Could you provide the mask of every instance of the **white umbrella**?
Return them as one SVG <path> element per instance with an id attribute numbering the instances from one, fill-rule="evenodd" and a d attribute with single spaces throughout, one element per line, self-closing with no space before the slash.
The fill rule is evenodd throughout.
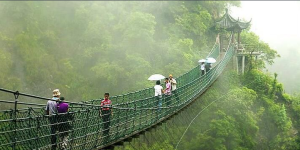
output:
<path id="1" fill-rule="evenodd" d="M 201 63 L 207 61 L 204 59 L 202 59 L 197 62 Z"/>
<path id="2" fill-rule="evenodd" d="M 165 77 L 163 75 L 159 74 L 156 74 L 152 75 L 147 79 L 152 81 L 164 79 Z"/>
<path id="3" fill-rule="evenodd" d="M 217 60 L 211 57 L 207 58 L 206 59 L 206 63 L 215 63 L 216 61 Z"/>

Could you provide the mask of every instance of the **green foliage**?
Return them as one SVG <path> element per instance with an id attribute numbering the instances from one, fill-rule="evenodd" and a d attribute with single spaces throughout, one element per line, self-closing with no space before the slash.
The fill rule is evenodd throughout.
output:
<path id="1" fill-rule="evenodd" d="M 102 97 L 105 91 L 115 95 L 151 86 L 155 84 L 146 80 L 151 74 L 159 73 L 164 75 L 173 74 L 175 77 L 181 75 L 195 66 L 198 60 L 206 56 L 215 40 L 215 34 L 210 29 L 213 21 L 221 15 L 227 6 L 238 6 L 241 2 L 197 1 L 185 2 L 181 1 L 143 2 L 132 2 L 1 2 L 0 8 L 2 20 L 0 24 L 0 85 L 5 88 L 47 97 L 51 97 L 51 90 L 58 87 L 68 101 L 79 101 Z M 241 77 L 232 71 L 225 72 L 217 81 L 201 98 L 201 103 L 194 105 L 196 112 L 204 108 L 214 100 L 218 100 L 209 107 L 191 127 L 180 146 L 181 149 L 231 149 L 235 150 L 258 149 L 300 149 L 295 134 L 300 128 L 299 116 L 300 112 L 300 96 L 293 97 L 283 93 L 283 85 L 277 82 L 277 79 L 256 69 L 252 69 Z M 265 63 L 272 64 L 274 59 L 280 55 L 263 42 L 253 32 L 243 31 L 241 36 L 243 43 L 256 46 L 263 52 L 262 61 L 253 62 L 254 68 L 263 68 Z M 170 150 L 175 149 L 174 139 L 179 139 L 187 124 L 180 119 L 178 125 L 169 129 L 177 136 L 168 135 L 163 141 L 156 142 L 152 138 L 152 143 L 142 145 L 147 149 Z M 124 148 L 128 150 L 134 149 L 130 145 Z M 255 49 L 249 46 L 245 48 L 251 51 Z M 1 98 L 11 98 L 11 95 L 6 97 L 1 95 Z M 1 108 L 7 107 L 1 104 Z"/>
<path id="2" fill-rule="evenodd" d="M 246 74 L 245 75 L 242 80 L 243 80 L 244 84 L 247 87 L 251 89 L 255 90 L 255 92 L 259 95 L 265 94 L 269 94 L 270 91 L 272 87 L 272 78 L 268 75 L 262 72 L 263 71 L 256 70 L 252 70 Z"/>
<path id="3" fill-rule="evenodd" d="M 199 56 L 199 51 L 204 54 L 209 52 L 216 36 L 208 30 L 213 22 L 211 13 L 222 12 L 227 3 L 238 4 L 234 2 L 140 2 L 21 2 L 15 3 L 2 1 L 0 7 L 2 20 L 0 30 L 1 53 L 0 58 L 0 67 L 3 71 L 0 76 L 0 83 L 5 88 L 50 97 L 52 89 L 59 88 L 67 99 L 73 101 L 79 101 L 102 97 L 102 93 L 107 92 L 115 95 L 147 87 L 154 85 L 146 79 L 152 74 L 159 73 L 165 75 L 172 74 L 177 77 L 195 66 L 198 60 L 206 55 Z M 6 79 L 10 79 L 7 85 Z"/>
<path id="4" fill-rule="evenodd" d="M 260 129 L 259 134 L 261 141 L 255 146 L 264 149 L 268 147 L 272 149 L 298 149 L 297 143 L 297 138 L 293 136 L 293 124 L 290 117 L 295 115 L 287 113 L 291 111 L 287 111 L 285 103 L 289 103 L 292 101 L 289 95 L 283 93 L 282 84 L 278 83 L 276 79 L 276 73 L 274 78 L 269 75 L 264 73 L 257 70 L 252 70 L 247 74 L 243 77 L 243 81 L 246 86 L 254 90 L 258 95 L 257 99 L 253 105 L 261 107 L 257 110 L 258 124 Z"/>
<path id="5" fill-rule="evenodd" d="M 258 56 L 260 57 L 253 65 L 256 67 L 261 68 L 265 68 L 265 63 L 266 63 L 270 65 L 274 63 L 274 61 L 273 61 L 276 57 L 280 57 L 280 55 L 274 50 L 270 48 L 268 44 L 260 40 L 258 36 L 255 33 L 247 31 L 243 31 L 241 34 L 241 40 L 245 46 L 245 50 L 252 52 L 252 51 L 257 52 L 257 51 L 262 52 L 262 55 Z M 255 60 L 251 60 L 253 61 Z M 254 62 L 250 62 L 252 63 Z"/>
<path id="6" fill-rule="evenodd" d="M 253 70 L 241 77 L 236 76 L 234 72 L 229 71 L 224 73 L 222 77 L 200 98 L 202 102 L 197 109 L 205 107 L 207 105 L 206 101 L 220 99 L 212 105 L 210 107 L 205 114 L 201 115 L 197 122 L 185 139 L 186 143 L 183 149 L 299 149 L 299 145 L 297 144 L 298 138 L 293 134 L 296 132 L 294 128 L 296 124 L 292 122 L 291 115 L 287 109 L 286 100 L 282 100 L 281 97 L 269 96 L 276 82 L 275 93 L 281 93 L 282 89 L 277 87 L 283 86 L 275 81 L 276 79 L 257 70 Z M 283 94 L 286 99 L 289 99 L 289 95 Z M 221 91 L 227 93 L 222 95 Z M 240 87 L 242 83 L 245 87 Z M 270 90 L 264 90 L 268 88 Z M 298 109 L 298 107 L 293 108 Z"/>
<path id="7" fill-rule="evenodd" d="M 298 138 L 296 134 L 299 127 L 298 116 L 293 116 L 298 113 L 291 112 L 288 108 L 292 106 L 294 111 L 299 111 L 300 97 L 293 97 L 283 94 L 285 98 L 290 100 L 283 100 L 279 97 L 274 96 L 270 97 L 270 91 L 259 92 L 257 88 L 270 87 L 270 90 L 274 87 L 274 78 L 259 71 L 251 71 L 253 77 L 251 79 L 249 73 L 243 76 L 239 76 L 232 71 L 225 71 L 221 77 L 201 97 L 192 105 L 166 123 L 168 127 L 161 127 L 154 132 L 152 136 L 162 138 L 164 142 L 159 141 L 157 138 L 153 141 L 143 146 L 147 148 L 158 149 L 166 149 L 166 147 L 174 147 L 185 130 L 187 125 L 192 119 L 197 114 L 205 108 L 205 110 L 198 117 L 187 131 L 180 144 L 177 149 L 189 149 L 193 150 L 202 149 L 233 149 L 237 150 L 258 149 L 299 149 Z M 276 88 L 275 93 L 281 91 Z M 247 78 L 253 80 L 244 80 Z M 134 146 L 138 146 L 137 142 Z"/>

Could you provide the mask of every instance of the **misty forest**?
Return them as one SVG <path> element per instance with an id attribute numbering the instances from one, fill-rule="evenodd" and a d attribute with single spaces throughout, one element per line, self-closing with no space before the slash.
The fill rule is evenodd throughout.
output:
<path id="1" fill-rule="evenodd" d="M 224 30 L 218 32 L 213 26 L 215 21 L 224 15 L 226 8 L 230 11 L 231 6 L 240 6 L 240 1 L 162 1 L 158 2 L 152 1 L 118 1 L 113 2 L 105 1 L 74 2 L 36 1 L 29 2 L 0 2 L 0 88 L 51 98 L 53 89 L 59 89 L 62 95 L 70 102 L 81 102 L 103 98 L 104 93 L 109 92 L 111 96 L 121 95 L 147 88 L 153 88 L 155 82 L 147 80 L 150 75 L 158 73 L 168 77 L 171 73 L 175 79 L 199 65 L 198 60 L 205 58 L 210 52 L 219 32 L 229 36 L 230 33 Z M 240 33 L 241 43 L 251 45 L 259 45 L 262 55 L 257 59 L 249 57 L 244 74 L 237 73 L 231 61 L 215 82 L 200 96 L 190 105 L 155 129 L 147 132 L 142 136 L 115 148 L 130 150 L 140 149 L 163 150 L 248 150 L 252 149 L 273 150 L 295 150 L 300 149 L 300 93 L 291 94 L 285 93 L 285 85 L 279 82 L 277 73 L 272 74 L 264 71 L 267 65 L 272 65 L 279 54 L 253 32 L 249 31 L 250 27 Z M 0 91 L 0 100 L 14 100 L 13 94 Z M 0 102 L 0 111 L 14 109 L 12 104 Z M 46 105 L 46 101 L 41 101 L 25 97 L 24 101 Z M 185 129 L 200 110 L 204 110 L 195 120 L 184 135 Z M 0 149 L 6 149 L 4 143 L 6 136 L 0 136 Z M 10 125 L 0 123 L 1 135 Z M 32 149 L 19 146 L 7 149 Z M 4 120 L 6 116 L 0 113 L 0 119 Z M 299 81 L 295 82 L 294 86 L 300 86 Z M 18 108 L 26 108 L 30 106 L 20 106 Z"/>

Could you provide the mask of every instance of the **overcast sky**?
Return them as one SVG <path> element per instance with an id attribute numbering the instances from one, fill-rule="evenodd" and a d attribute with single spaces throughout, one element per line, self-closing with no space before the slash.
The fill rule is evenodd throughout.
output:
<path id="1" fill-rule="evenodd" d="M 276 48 L 283 43 L 288 42 L 291 40 L 296 42 L 300 42 L 300 2 L 294 1 L 286 1 L 288 2 L 280 1 L 241 1 L 241 8 L 232 9 L 231 11 L 233 16 L 243 18 L 249 21 L 252 17 L 252 24 L 251 31 L 252 31 L 259 35 L 262 40 L 270 44 L 272 48 Z"/>
<path id="2" fill-rule="evenodd" d="M 244 19 L 248 21 L 252 18 L 251 27 L 251 31 L 255 32 L 259 36 L 261 40 L 269 44 L 271 48 L 275 49 L 281 56 L 281 58 L 276 59 L 274 64 L 272 66 L 268 66 L 268 70 L 271 72 L 277 72 L 279 75 L 279 81 L 282 82 L 289 93 L 300 92 L 300 84 L 296 88 L 295 83 L 297 81 L 291 81 L 297 79 L 299 84 L 300 82 L 300 43 L 300 1 L 243 1 L 241 3 L 241 8 L 233 8 L 229 11 L 235 18 L 239 17 Z M 289 63 L 288 67 L 284 66 L 283 62 Z M 292 61 L 287 61 L 290 59 Z"/>

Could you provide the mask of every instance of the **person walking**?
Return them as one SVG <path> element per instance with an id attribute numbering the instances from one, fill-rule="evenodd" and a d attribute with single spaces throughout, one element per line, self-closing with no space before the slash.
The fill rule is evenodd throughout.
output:
<path id="1" fill-rule="evenodd" d="M 171 105 L 171 85 L 169 81 L 169 78 L 165 78 L 165 82 L 166 88 L 164 91 L 165 96 L 165 100 L 168 107 L 169 106 Z"/>
<path id="2" fill-rule="evenodd" d="M 174 95 L 175 96 L 177 105 L 179 105 L 179 99 L 178 94 L 176 88 L 177 90 L 177 83 L 175 79 L 173 78 L 172 74 L 169 75 L 169 79 L 171 86 L 171 91 L 172 95 Z"/>
<path id="3" fill-rule="evenodd" d="M 206 63 L 205 66 L 206 73 L 208 73 L 211 68 L 211 64 L 210 63 Z"/>
<path id="4" fill-rule="evenodd" d="M 110 116 L 113 115 L 112 110 L 112 105 L 111 107 L 112 103 L 110 99 L 109 101 L 109 93 L 105 93 L 104 96 L 104 100 L 102 100 L 100 106 L 101 106 L 100 111 L 100 117 L 102 117 L 103 123 L 103 135 L 104 141 L 105 143 L 109 141 L 110 137 L 109 138 L 110 122 Z"/>
<path id="5" fill-rule="evenodd" d="M 68 115 L 70 114 L 67 114 L 69 106 L 67 102 L 66 104 L 64 101 L 65 99 L 64 97 L 60 97 L 60 99 L 57 105 L 58 117 L 58 123 L 59 123 L 57 127 L 58 128 L 60 140 L 58 141 L 61 141 L 59 145 L 61 146 L 58 146 L 62 149 L 67 149 L 68 136 L 68 132 L 70 129 L 70 125 L 68 121 Z"/>
<path id="6" fill-rule="evenodd" d="M 46 111 L 46 115 L 49 115 L 50 128 L 51 138 L 51 149 L 54 150 L 55 150 L 57 146 L 56 142 L 56 138 L 57 122 L 57 102 L 59 99 L 61 93 L 60 93 L 59 89 L 55 89 L 54 91 L 53 89 L 53 98 L 47 102 L 45 110 Z"/>
<path id="7" fill-rule="evenodd" d="M 200 67 L 201 69 L 201 75 L 202 77 L 205 73 L 205 64 L 206 63 L 202 62 Z"/>
<path id="8" fill-rule="evenodd" d="M 161 98 L 162 98 L 163 88 L 160 84 L 160 81 L 158 81 L 160 80 L 156 81 L 156 85 L 154 86 L 155 94 L 156 106 L 158 106 L 158 109 L 156 111 L 157 113 L 160 112 L 162 104 Z"/>

